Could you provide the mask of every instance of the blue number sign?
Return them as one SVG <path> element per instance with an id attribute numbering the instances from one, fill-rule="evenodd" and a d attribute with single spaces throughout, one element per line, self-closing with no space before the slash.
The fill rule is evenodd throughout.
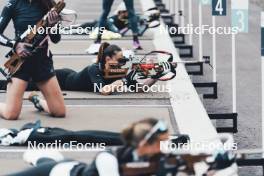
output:
<path id="1" fill-rule="evenodd" d="M 212 15 L 215 16 L 226 16 L 227 10 L 227 5 L 226 0 L 212 0 Z"/>

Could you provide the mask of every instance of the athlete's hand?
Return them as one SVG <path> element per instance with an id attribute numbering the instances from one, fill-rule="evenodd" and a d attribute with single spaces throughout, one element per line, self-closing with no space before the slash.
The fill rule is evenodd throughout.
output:
<path id="1" fill-rule="evenodd" d="M 15 51 L 19 57 L 27 57 L 32 55 L 32 54 L 27 48 L 33 47 L 32 46 L 31 44 L 19 42 L 16 46 Z"/>
<path id="2" fill-rule="evenodd" d="M 48 24 L 49 26 L 53 26 L 59 22 L 60 18 L 59 14 L 55 11 L 53 10 L 47 13 L 49 14 L 47 16 L 48 20 Z"/>
<path id="3" fill-rule="evenodd" d="M 169 62 L 162 62 L 159 64 L 163 71 L 158 73 L 156 73 L 158 74 L 152 77 L 153 79 L 157 79 L 161 81 L 165 81 L 173 79 L 176 75 L 176 71 L 172 64 Z"/>
<path id="4" fill-rule="evenodd" d="M 131 70 L 127 76 L 123 79 L 125 85 L 129 85 L 137 83 L 137 79 L 139 79 L 139 77 L 136 71 L 135 70 Z"/>

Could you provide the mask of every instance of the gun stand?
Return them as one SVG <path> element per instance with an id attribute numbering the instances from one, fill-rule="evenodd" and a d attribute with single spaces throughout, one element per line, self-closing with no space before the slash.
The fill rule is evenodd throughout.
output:
<path id="1" fill-rule="evenodd" d="M 166 9 L 165 4 L 164 4 L 160 2 L 155 2 L 157 7 L 161 13 L 169 13 L 169 10 Z"/>
<path id="2" fill-rule="evenodd" d="M 255 149 L 257 151 L 255 152 L 253 148 L 253 151 L 249 150 L 246 150 L 245 153 L 240 154 L 240 155 L 236 161 L 238 166 L 242 167 L 247 166 L 261 166 L 263 171 L 263 174 L 261 175 L 264 175 L 264 158 L 262 158 L 262 156 L 263 150 Z M 250 155 L 251 153 L 252 157 L 247 157 L 245 156 Z M 256 157 L 256 154 L 260 154 L 258 155 Z M 238 154 L 239 156 L 239 153 Z"/>
<path id="3" fill-rule="evenodd" d="M 238 132 L 237 125 L 238 127 L 237 123 L 237 119 L 238 115 L 237 113 L 224 113 L 220 114 L 208 114 L 208 116 L 209 116 L 211 120 L 232 120 L 232 127 L 217 127 L 216 129 L 218 133 L 236 133 Z"/>
<path id="4" fill-rule="evenodd" d="M 201 77 L 204 73 L 204 64 L 209 64 L 207 65 L 211 66 L 210 61 L 210 56 L 204 56 L 203 59 L 203 61 L 192 61 L 194 62 L 190 61 L 189 64 L 187 60 L 185 65 L 186 67 L 186 69 L 187 71 L 189 75 L 201 75 Z M 197 67 L 198 65 L 199 69 L 197 70 L 190 69 L 188 70 L 187 68 L 193 67 Z"/>
<path id="5" fill-rule="evenodd" d="M 174 14 L 161 14 L 161 17 L 166 24 L 169 25 L 173 25 L 174 23 Z"/>

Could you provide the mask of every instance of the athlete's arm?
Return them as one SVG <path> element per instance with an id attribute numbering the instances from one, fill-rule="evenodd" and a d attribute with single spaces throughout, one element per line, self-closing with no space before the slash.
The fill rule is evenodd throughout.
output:
<path id="1" fill-rule="evenodd" d="M 120 176 L 119 171 L 118 161 L 117 161 L 116 157 L 109 153 L 104 152 L 104 153 L 99 154 L 96 158 L 96 160 L 95 162 L 97 170 L 99 174 L 99 176 Z"/>
<path id="2" fill-rule="evenodd" d="M 118 80 L 108 85 L 105 85 L 100 91 L 101 94 L 104 95 L 109 95 L 114 92 L 115 92 L 119 89 L 122 89 L 124 85 L 124 82 L 122 80 Z"/>
<path id="3" fill-rule="evenodd" d="M 54 33 L 51 33 L 49 34 L 50 38 L 53 43 L 58 43 L 61 39 L 60 31 L 58 27 L 59 26 L 54 25 L 57 24 L 60 18 L 59 19 L 59 14 L 55 11 L 50 11 L 48 14 L 48 22 L 50 26 L 55 26 L 52 28 L 56 30 L 52 32 Z"/>
<path id="4" fill-rule="evenodd" d="M 4 32 L 7 26 L 12 18 L 14 7 L 14 2 L 13 0 L 9 0 L 2 11 L 0 18 L 0 45 L 6 46 L 8 47 L 12 47 L 10 48 L 14 47 L 15 41 L 13 40 L 11 40 L 3 35 Z"/>

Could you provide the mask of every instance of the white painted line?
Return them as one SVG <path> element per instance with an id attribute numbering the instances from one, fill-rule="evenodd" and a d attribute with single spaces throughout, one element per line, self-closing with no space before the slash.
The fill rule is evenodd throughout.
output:
<path id="1" fill-rule="evenodd" d="M 172 106 L 170 105 L 122 105 L 124 104 L 116 105 L 111 105 L 103 104 L 101 105 L 66 105 L 66 107 L 70 107 L 72 108 L 76 107 L 79 108 L 77 107 L 81 108 L 84 107 L 82 108 L 89 107 L 149 107 L 147 108 L 156 107 L 166 107 L 168 108 Z M 23 107 L 29 108 L 34 107 L 34 105 L 23 105 Z"/>
<path id="2" fill-rule="evenodd" d="M 236 113 L 237 111 L 237 103 L 236 88 L 236 47 L 235 38 L 235 34 L 232 34 L 232 105 L 233 113 Z"/>
<path id="3" fill-rule="evenodd" d="M 180 2 L 180 6 L 182 14 L 180 17 L 181 19 L 181 27 L 184 27 L 185 25 L 185 0 L 181 0 Z"/>
<path id="4" fill-rule="evenodd" d="M 174 5 L 175 21 L 175 24 L 179 24 L 179 0 L 175 0 Z"/>
<path id="5" fill-rule="evenodd" d="M 262 69 L 262 147 L 264 151 L 264 57 L 262 54 L 261 60 L 262 66 L 261 71 Z M 262 12 L 261 15 L 261 27 L 264 28 L 264 12 Z M 261 48 L 262 50 L 264 46 L 261 46 Z M 262 157 L 264 158 L 264 152 Z M 263 43 L 264 41 L 262 41 L 262 45 Z M 262 37 L 264 37 L 263 35 Z"/>
<path id="6" fill-rule="evenodd" d="M 212 36 L 212 52 L 213 56 L 212 54 L 213 69 L 213 82 L 216 82 L 217 81 L 216 74 L 216 68 L 217 70 L 216 65 L 216 36 L 215 32 Z M 216 24 L 216 20 L 215 16 L 212 16 L 212 27 L 215 28 Z"/>
<path id="7" fill-rule="evenodd" d="M 201 61 L 203 60 L 203 37 L 201 31 L 199 34 L 199 59 L 198 57 L 199 61 Z M 199 26 L 201 30 L 202 26 L 202 3 L 199 3 L 199 13 L 198 11 L 199 15 L 198 13 L 199 19 Z"/>
<path id="8" fill-rule="evenodd" d="M 192 0 L 189 0 L 189 24 L 192 25 L 193 23 L 193 18 L 192 15 L 193 17 L 192 10 Z M 193 35 L 194 34 L 190 33 L 189 38 L 189 44 L 192 45 L 193 45 Z"/>

